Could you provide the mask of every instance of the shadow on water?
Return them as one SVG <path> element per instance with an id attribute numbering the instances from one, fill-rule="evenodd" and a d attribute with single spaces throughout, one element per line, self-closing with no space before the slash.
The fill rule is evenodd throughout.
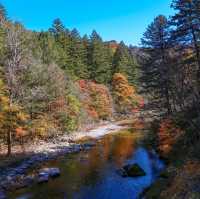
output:
<path id="1" fill-rule="evenodd" d="M 12 193 L 10 197 L 13 199 L 84 199 L 136 199 L 142 191 L 153 183 L 161 170 L 164 168 L 164 164 L 160 161 L 155 153 L 149 151 L 143 147 L 142 142 L 138 145 L 138 140 L 133 133 L 123 135 L 122 134 L 108 135 L 97 141 L 97 145 L 89 151 L 82 152 L 78 154 L 72 154 L 65 157 L 61 157 L 56 160 L 47 163 L 42 167 L 59 167 L 61 171 L 61 175 L 58 179 L 51 180 L 46 184 L 38 185 Z M 122 178 L 116 171 L 124 165 L 129 163 L 138 163 L 143 168 L 147 176 L 135 178 Z"/>

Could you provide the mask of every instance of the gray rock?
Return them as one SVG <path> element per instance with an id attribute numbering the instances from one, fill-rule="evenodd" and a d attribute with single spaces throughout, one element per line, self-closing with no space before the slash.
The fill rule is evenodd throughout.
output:
<path id="1" fill-rule="evenodd" d="M 123 169 L 129 178 L 130 177 L 138 177 L 145 176 L 146 174 L 144 170 L 137 164 L 132 164 L 134 165 L 127 165 L 123 167 Z M 125 175 L 124 177 L 126 177 Z"/>
<path id="2" fill-rule="evenodd" d="M 56 177 L 60 176 L 60 172 L 59 168 L 51 168 L 50 171 L 50 173 L 49 173 L 51 177 Z"/>
<path id="3" fill-rule="evenodd" d="M 43 183 L 48 182 L 49 178 L 49 175 L 46 173 L 40 173 L 38 177 L 37 183 L 38 182 L 39 183 Z"/>
<path id="4" fill-rule="evenodd" d="M 58 168 L 45 168 L 41 170 L 40 169 L 40 173 L 44 173 L 49 176 L 53 178 L 56 177 L 60 176 L 60 169 Z"/>
<path id="5" fill-rule="evenodd" d="M 19 168 L 25 170 L 30 166 L 28 164 L 24 164 Z"/>
<path id="6" fill-rule="evenodd" d="M 82 145 L 85 147 L 93 147 L 97 144 L 94 142 L 89 142 Z"/>
<path id="7" fill-rule="evenodd" d="M 132 164 L 134 165 L 126 165 L 122 168 L 118 170 L 117 169 L 117 173 L 123 177 L 141 177 L 146 175 L 145 171 L 137 164 Z"/>
<path id="8" fill-rule="evenodd" d="M 24 187 L 31 186 L 34 182 L 34 177 L 32 176 L 28 176 L 24 178 L 23 183 Z"/>
<path id="9" fill-rule="evenodd" d="M 23 168 L 16 168 L 15 171 L 17 174 L 24 174 L 25 172 Z"/>

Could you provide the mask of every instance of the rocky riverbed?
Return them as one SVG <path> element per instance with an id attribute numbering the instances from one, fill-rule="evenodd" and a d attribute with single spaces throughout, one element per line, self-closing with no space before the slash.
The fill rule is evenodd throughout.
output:
<path id="1" fill-rule="evenodd" d="M 48 181 L 49 176 L 50 174 L 43 172 L 44 176 L 41 172 L 35 175 L 28 175 L 27 172 L 30 168 L 36 167 L 45 162 L 51 160 L 55 159 L 60 156 L 72 153 L 76 153 L 84 150 L 88 150 L 92 148 L 95 144 L 95 142 L 91 142 L 80 144 L 76 144 L 75 141 L 80 139 L 84 137 L 98 138 L 107 134 L 117 132 L 122 129 L 127 128 L 127 126 L 122 126 L 118 124 L 114 123 L 107 123 L 95 129 L 89 131 L 83 132 L 78 132 L 71 135 L 66 135 L 61 137 L 53 142 L 47 142 L 41 141 L 36 145 L 31 147 L 33 150 L 30 157 L 22 162 L 16 167 L 12 167 L 5 169 L 0 172 L 0 199 L 5 199 L 5 192 L 18 189 L 23 188 L 32 184 L 36 182 L 40 183 L 44 181 Z M 56 169 L 54 167 L 54 172 Z"/>

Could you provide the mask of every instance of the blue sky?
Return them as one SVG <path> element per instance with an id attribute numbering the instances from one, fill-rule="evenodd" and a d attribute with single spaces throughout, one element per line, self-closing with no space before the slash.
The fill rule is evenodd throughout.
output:
<path id="1" fill-rule="evenodd" d="M 51 26 L 53 19 L 58 18 L 62 20 L 66 27 L 71 28 L 77 28 L 82 35 L 86 33 L 90 34 L 93 29 L 97 30 L 104 40 L 111 40 L 113 39 L 119 41 L 124 40 L 126 44 L 138 45 L 141 37 L 147 26 L 157 15 L 162 14 L 168 16 L 172 14 L 173 10 L 170 8 L 171 0 L 95 0 L 24 0 L 0 0 L 0 1 L 7 9 L 9 17 L 14 20 L 17 20 L 23 23 L 27 28 L 35 30 L 46 30 Z"/>

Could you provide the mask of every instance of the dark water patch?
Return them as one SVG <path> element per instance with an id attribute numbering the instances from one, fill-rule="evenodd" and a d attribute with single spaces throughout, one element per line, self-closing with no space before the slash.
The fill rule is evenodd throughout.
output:
<path id="1" fill-rule="evenodd" d="M 9 198 L 14 199 L 89 199 L 136 199 L 142 191 L 153 183 L 164 166 L 163 162 L 159 159 L 155 153 L 144 148 L 142 142 L 138 143 L 139 137 L 129 133 L 121 133 L 117 135 L 109 135 L 105 136 L 97 142 L 96 146 L 89 151 L 83 151 L 78 154 L 67 155 L 66 157 L 61 157 L 58 159 L 47 163 L 42 167 L 56 167 L 60 169 L 62 175 L 58 178 L 52 179 L 46 184 L 35 185 L 26 189 L 22 189 L 10 194 Z M 136 163 L 145 171 L 146 176 L 134 178 L 124 178 L 116 171 L 126 164 L 132 164 Z"/>

